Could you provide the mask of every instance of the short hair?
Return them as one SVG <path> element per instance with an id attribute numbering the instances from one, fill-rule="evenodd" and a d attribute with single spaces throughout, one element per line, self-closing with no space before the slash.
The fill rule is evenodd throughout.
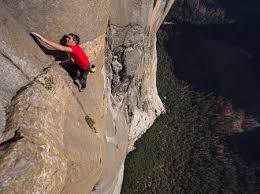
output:
<path id="1" fill-rule="evenodd" d="M 81 43 L 80 42 L 80 39 L 78 35 L 72 33 L 68 34 L 73 37 L 73 39 L 76 43 L 77 44 Z"/>

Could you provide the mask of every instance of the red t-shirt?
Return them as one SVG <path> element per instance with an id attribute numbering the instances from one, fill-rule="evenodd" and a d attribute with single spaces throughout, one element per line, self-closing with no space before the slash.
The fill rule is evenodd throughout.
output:
<path id="1" fill-rule="evenodd" d="M 73 62 L 77 64 L 81 67 L 80 68 L 84 69 L 88 69 L 90 68 L 90 64 L 89 60 L 87 56 L 83 50 L 79 45 L 74 45 L 76 46 L 69 46 L 72 48 L 72 52 L 70 54 L 72 58 L 75 61 Z"/>

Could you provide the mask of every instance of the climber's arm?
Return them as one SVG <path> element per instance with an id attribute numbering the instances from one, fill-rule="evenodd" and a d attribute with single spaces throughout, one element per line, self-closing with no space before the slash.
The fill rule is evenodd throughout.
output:
<path id="1" fill-rule="evenodd" d="M 70 54 L 68 52 L 68 55 L 65 59 L 61 60 L 54 61 L 57 63 L 64 63 L 69 61 L 73 61 L 73 60 Z M 54 60 L 55 60 L 55 59 L 54 58 Z"/>
<path id="2" fill-rule="evenodd" d="M 37 37 L 42 41 L 56 49 L 62 51 L 68 52 L 72 52 L 72 49 L 70 47 L 61 45 L 57 43 L 53 42 L 49 40 L 48 40 L 42 36 L 37 33 L 33 32 L 30 33 L 34 35 Z"/>
<path id="3" fill-rule="evenodd" d="M 68 56 L 68 57 L 61 61 L 61 63 L 67 62 L 72 60 L 72 58 Z"/>

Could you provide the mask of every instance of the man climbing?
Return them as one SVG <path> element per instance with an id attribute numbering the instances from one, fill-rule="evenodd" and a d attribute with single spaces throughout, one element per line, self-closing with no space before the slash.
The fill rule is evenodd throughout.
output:
<path id="1" fill-rule="evenodd" d="M 90 63 L 88 58 L 86 54 L 83 50 L 79 45 L 80 39 L 78 35 L 74 34 L 71 33 L 67 35 L 66 40 L 66 46 L 53 42 L 34 32 L 30 32 L 42 41 L 54 48 L 61 51 L 68 52 L 69 59 L 72 59 L 74 63 L 73 67 L 72 76 L 74 80 L 75 81 L 78 77 L 79 81 L 79 90 L 82 91 L 86 88 L 86 84 L 87 78 L 90 68 Z M 77 76 L 79 71 L 79 77 Z"/>

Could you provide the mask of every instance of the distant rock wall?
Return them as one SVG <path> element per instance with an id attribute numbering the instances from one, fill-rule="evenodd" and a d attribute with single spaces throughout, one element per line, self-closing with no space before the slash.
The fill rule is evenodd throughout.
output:
<path id="1" fill-rule="evenodd" d="M 156 32 L 172 4 L 173 0 L 166 1 L 158 0 L 156 2 L 148 0 L 95 0 L 85 1 L 67 0 L 51 2 L 46 0 L 39 1 L 19 0 L 9 1 L 5 0 L 0 3 L 0 64 L 1 68 L 0 125 L 3 132 L 0 139 L 0 193 L 120 193 L 123 176 L 124 160 L 128 152 L 133 149 L 134 141 L 140 137 L 150 126 L 154 120 L 164 109 L 157 93 L 156 84 Z M 61 39 L 63 35 L 72 32 L 78 34 L 81 38 L 81 45 L 89 56 L 91 61 L 97 65 L 97 72 L 88 76 L 88 87 L 85 93 L 79 93 L 66 72 L 61 66 L 52 63 L 49 54 L 53 53 L 48 46 L 42 51 L 29 34 L 30 31 L 35 31 L 57 42 Z M 88 125 L 85 118 L 87 115 L 95 121 L 94 128 Z"/>
<path id="2" fill-rule="evenodd" d="M 160 115 L 164 108 L 157 94 L 156 81 L 156 66 L 157 62 L 156 47 L 156 33 L 174 1 L 163 1 L 159 0 L 154 2 L 147 0 L 140 1 L 132 0 L 123 1 L 117 0 L 113 0 L 112 5 L 114 12 L 112 12 L 110 22 L 108 27 L 107 36 L 106 65 L 107 81 L 108 89 L 107 93 L 111 93 L 110 97 L 111 103 L 110 109 L 113 109 L 113 113 L 122 108 L 129 127 L 128 138 L 129 144 L 128 151 L 134 149 L 133 144 L 152 124 L 155 118 Z M 122 65 L 121 70 L 117 73 L 115 73 L 114 58 L 116 58 L 116 62 Z"/>

